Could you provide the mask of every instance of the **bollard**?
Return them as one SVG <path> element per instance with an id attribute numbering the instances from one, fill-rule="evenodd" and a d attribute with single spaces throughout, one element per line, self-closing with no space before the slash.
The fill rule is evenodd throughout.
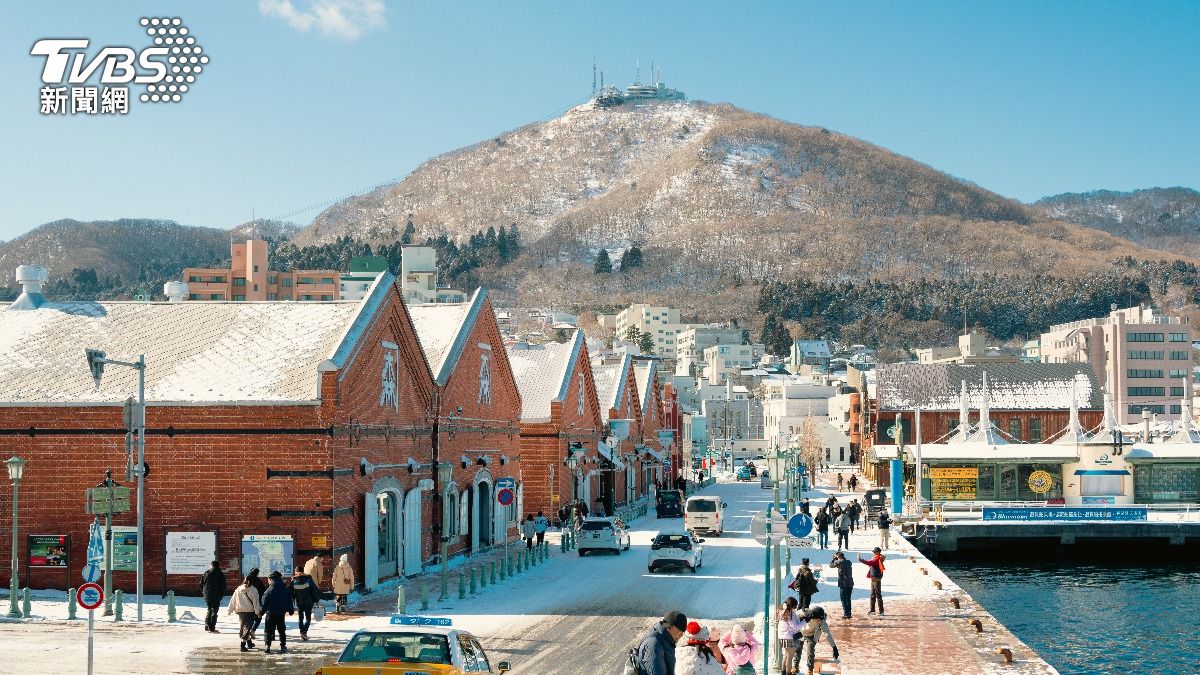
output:
<path id="1" fill-rule="evenodd" d="M 175 595 L 173 590 L 169 590 L 167 593 L 167 604 L 168 622 L 172 623 L 177 621 L 175 599 Z"/>
<path id="2" fill-rule="evenodd" d="M 548 542 L 543 542 L 543 557 L 547 559 L 550 557 L 550 548 Z"/>
<path id="3" fill-rule="evenodd" d="M 114 622 L 121 622 L 123 615 L 123 594 L 121 590 L 114 590 Z"/>
<path id="4" fill-rule="evenodd" d="M 506 553 L 505 556 L 505 564 L 507 568 L 507 575 L 511 578 L 515 576 L 514 563 L 513 559 Z"/>
<path id="5" fill-rule="evenodd" d="M 977 632 L 982 633 L 983 631 L 981 622 L 977 619 L 971 619 L 967 622 L 975 628 Z"/>
<path id="6" fill-rule="evenodd" d="M 420 607 L 422 611 L 429 610 L 429 599 L 428 584 L 421 584 Z"/>
<path id="7" fill-rule="evenodd" d="M 1006 665 L 1007 664 L 1011 664 L 1013 661 L 1013 656 L 1012 652 L 1009 648 L 1001 647 L 996 649 L 996 654 L 1002 657 Z"/>
<path id="8" fill-rule="evenodd" d="M 530 569 L 532 567 L 534 560 L 533 561 L 532 549 L 525 549 L 525 565 L 526 569 Z"/>
<path id="9" fill-rule="evenodd" d="M 507 578 L 507 558 L 501 558 L 498 565 L 499 569 L 499 578 L 502 582 Z"/>
<path id="10" fill-rule="evenodd" d="M 477 594 L 478 590 L 478 583 L 475 568 L 471 568 L 469 572 L 469 593 L 473 596 Z"/>
<path id="11" fill-rule="evenodd" d="M 481 590 L 487 587 L 488 583 L 487 576 L 487 567 L 481 563 L 480 574 L 480 588 Z"/>
<path id="12" fill-rule="evenodd" d="M 31 590 L 27 587 L 23 589 L 22 610 L 22 617 L 28 619 L 31 613 L 30 594 Z"/>
<path id="13" fill-rule="evenodd" d="M 567 533 L 564 528 L 560 537 L 560 552 L 566 553 L 567 548 Z"/>
<path id="14" fill-rule="evenodd" d="M 77 590 L 76 588 L 70 588 L 68 591 L 68 619 L 73 620 L 77 618 L 77 611 L 78 607 L 76 594 Z"/>
<path id="15" fill-rule="evenodd" d="M 940 590 L 942 589 L 942 584 L 940 581 L 934 580 L 933 583 L 935 589 Z"/>
<path id="16" fill-rule="evenodd" d="M 465 599 L 466 595 L 466 589 L 463 572 L 460 571 L 458 575 L 458 599 Z"/>
<path id="17" fill-rule="evenodd" d="M 949 601 L 952 606 L 956 609 L 961 609 L 960 600 L 956 597 L 951 597 Z"/>
<path id="18" fill-rule="evenodd" d="M 403 616 L 406 612 L 406 590 L 404 585 L 400 584 L 397 590 L 396 613 Z"/>
<path id="19" fill-rule="evenodd" d="M 489 561 L 488 569 L 489 577 L 489 584 L 494 586 L 497 582 L 496 571 L 496 564 L 495 560 L 491 560 L 493 561 Z"/>

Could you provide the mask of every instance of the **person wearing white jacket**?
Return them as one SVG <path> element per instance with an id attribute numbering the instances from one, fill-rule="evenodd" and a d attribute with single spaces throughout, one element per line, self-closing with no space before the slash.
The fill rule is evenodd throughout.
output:
<path id="1" fill-rule="evenodd" d="M 255 621 L 261 611 L 260 600 L 258 590 L 252 585 L 250 577 L 245 577 L 243 583 L 233 592 L 228 609 L 228 614 L 238 614 L 240 622 L 241 651 L 247 651 L 254 648 L 252 640 Z"/>
<path id="2" fill-rule="evenodd" d="M 675 651 L 675 666 L 674 675 L 725 675 L 725 671 L 714 653 L 708 645 L 710 638 L 710 631 L 696 622 L 692 621 L 687 624 L 687 629 L 680 639 Z"/>

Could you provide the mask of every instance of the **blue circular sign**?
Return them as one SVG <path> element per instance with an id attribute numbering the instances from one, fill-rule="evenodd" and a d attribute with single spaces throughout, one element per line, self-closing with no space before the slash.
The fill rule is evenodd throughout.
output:
<path id="1" fill-rule="evenodd" d="M 813 521 L 810 515 L 803 513 L 798 513 L 789 519 L 787 527 L 790 534 L 795 537 L 800 538 L 808 536 L 811 532 L 813 528 Z"/>
<path id="2" fill-rule="evenodd" d="M 514 492 L 510 489 L 506 488 L 501 488 L 497 494 L 497 501 L 503 506 L 509 506 L 514 502 L 515 498 Z"/>

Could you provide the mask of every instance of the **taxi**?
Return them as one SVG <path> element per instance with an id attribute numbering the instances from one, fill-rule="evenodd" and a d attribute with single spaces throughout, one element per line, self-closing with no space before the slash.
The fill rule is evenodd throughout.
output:
<path id="1" fill-rule="evenodd" d="M 323 666 L 314 675 L 460 675 L 470 673 L 503 673 L 511 670 L 510 662 L 503 661 L 492 664 L 477 638 L 467 631 L 453 628 L 451 619 L 424 616 L 392 615 L 389 627 L 360 630 L 354 634 L 334 664 Z"/>

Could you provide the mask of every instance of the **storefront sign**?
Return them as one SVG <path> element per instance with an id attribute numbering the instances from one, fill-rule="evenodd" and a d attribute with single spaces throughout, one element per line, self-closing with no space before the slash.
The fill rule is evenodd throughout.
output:
<path id="1" fill-rule="evenodd" d="M 69 547 L 68 538 L 64 535 L 28 535 L 28 566 L 43 568 L 67 568 L 69 563 Z"/>
<path id="2" fill-rule="evenodd" d="M 978 476 L 978 467 L 929 467 L 928 471 L 930 479 L 970 479 L 975 480 Z"/>
<path id="3" fill-rule="evenodd" d="M 316 549 L 323 549 L 328 547 L 328 543 L 327 536 L 323 535 L 315 535 L 311 537 L 311 546 Z"/>
<path id="4" fill-rule="evenodd" d="M 167 574 L 202 574 L 210 568 L 212 561 L 217 559 L 216 532 L 167 532 L 165 537 L 166 545 L 165 565 Z"/>
<path id="5" fill-rule="evenodd" d="M 260 569 L 260 576 L 267 576 L 272 571 L 279 571 L 287 575 L 293 570 L 294 548 L 294 541 L 292 535 L 244 535 L 242 539 L 242 570 L 243 574 L 255 568 Z"/>
<path id="6" fill-rule="evenodd" d="M 993 508 L 984 507 L 983 512 L 983 521 L 1014 521 L 1033 522 L 1056 521 L 1147 521 L 1147 509 L 1143 507 L 1114 508 L 1106 507 L 1060 507 L 1038 508 L 997 507 Z"/>
<path id="7" fill-rule="evenodd" d="M 1115 504 L 1115 497 L 1109 496 L 1082 496 L 1082 503 L 1086 505 L 1111 505 Z"/>
<path id="8" fill-rule="evenodd" d="M 930 486 L 932 499 L 936 501 L 963 500 L 976 500 L 976 478 L 971 477 L 963 478 L 931 478 Z"/>
<path id="9" fill-rule="evenodd" d="M 1030 489 L 1035 493 L 1040 494 L 1044 494 L 1050 491 L 1053 486 L 1053 477 L 1049 472 L 1042 470 L 1032 472 L 1027 481 Z"/>

